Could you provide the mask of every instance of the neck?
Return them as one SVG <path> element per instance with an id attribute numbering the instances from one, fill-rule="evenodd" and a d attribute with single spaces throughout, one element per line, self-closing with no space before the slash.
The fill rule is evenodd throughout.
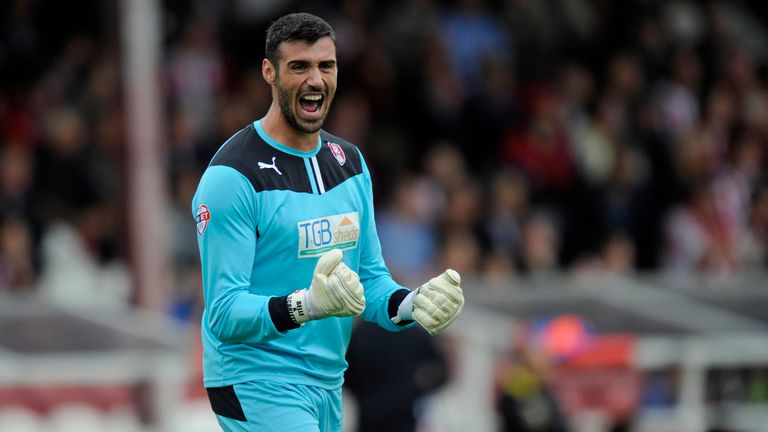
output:
<path id="1" fill-rule="evenodd" d="M 273 102 L 268 112 L 261 121 L 262 129 L 273 139 L 290 148 L 304 152 L 314 150 L 318 143 L 319 132 L 307 133 L 299 131 L 292 127 L 286 120 L 277 102 Z"/>

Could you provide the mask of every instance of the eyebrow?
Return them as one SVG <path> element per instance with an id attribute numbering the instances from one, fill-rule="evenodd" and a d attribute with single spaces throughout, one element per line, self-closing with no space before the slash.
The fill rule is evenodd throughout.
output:
<path id="1" fill-rule="evenodd" d="M 308 60 L 304 60 L 298 59 L 296 60 L 291 60 L 287 62 L 288 67 L 289 66 L 303 66 L 307 65 L 311 63 L 312 62 Z M 322 60 L 318 62 L 319 65 L 326 66 L 332 66 L 336 64 L 338 62 L 334 59 L 330 59 L 328 60 Z"/>

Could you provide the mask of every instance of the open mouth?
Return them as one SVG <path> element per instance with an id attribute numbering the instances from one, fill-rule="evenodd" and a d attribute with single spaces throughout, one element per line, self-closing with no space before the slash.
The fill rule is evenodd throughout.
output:
<path id="1" fill-rule="evenodd" d="M 324 101 L 324 96 L 321 94 L 314 93 L 312 94 L 308 94 L 302 95 L 299 99 L 299 104 L 306 117 L 313 118 L 319 118 Z"/>

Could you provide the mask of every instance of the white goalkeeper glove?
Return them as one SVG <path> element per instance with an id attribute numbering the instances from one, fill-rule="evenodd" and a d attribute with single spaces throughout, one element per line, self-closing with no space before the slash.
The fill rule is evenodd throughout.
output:
<path id="1" fill-rule="evenodd" d="M 457 318 L 463 307 L 464 303 L 463 291 L 460 285 L 461 281 L 460 275 L 454 270 L 448 269 L 437 277 L 433 278 L 409 294 L 401 303 L 398 308 L 398 315 L 391 320 L 396 324 L 404 320 L 415 320 L 433 336 L 448 326 Z"/>
<path id="2" fill-rule="evenodd" d="M 315 320 L 333 316 L 342 317 L 360 315 L 365 308 L 365 300 L 363 288 L 359 280 L 359 276 L 342 262 L 343 254 L 340 249 L 334 249 L 320 256 L 315 268 L 310 288 L 296 291 L 287 297 L 289 314 L 295 323 L 302 324 L 309 320 Z"/>

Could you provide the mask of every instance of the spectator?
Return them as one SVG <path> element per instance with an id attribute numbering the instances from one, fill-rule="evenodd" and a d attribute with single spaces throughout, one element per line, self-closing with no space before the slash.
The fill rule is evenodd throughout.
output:
<path id="1" fill-rule="evenodd" d="M 466 228 L 458 227 L 443 234 L 440 255 L 440 263 L 438 267 L 442 267 L 451 268 L 469 277 L 478 275 L 481 268 L 481 263 L 482 251 L 476 236 Z"/>
<path id="2" fill-rule="evenodd" d="M 443 386 L 449 380 L 449 372 L 447 360 L 441 346 L 425 332 L 413 331 L 403 335 L 395 335 L 367 322 L 358 321 L 354 329 L 347 355 L 347 360 L 350 365 L 345 374 L 345 388 L 356 397 L 358 409 L 358 419 L 357 430 L 361 432 L 414 432 L 418 430 L 419 419 L 422 415 L 421 402 L 431 393 Z"/>
<path id="3" fill-rule="evenodd" d="M 574 141 L 574 157 L 580 172 L 587 182 L 594 186 L 601 187 L 606 187 L 622 146 L 627 144 L 623 142 L 621 134 L 626 126 L 627 111 L 628 107 L 624 103 L 623 99 L 607 94 L 603 94 L 597 104 L 594 115 L 588 125 L 580 130 L 579 134 Z"/>
<path id="4" fill-rule="evenodd" d="M 19 217 L 10 216 L 0 221 L 0 293 L 10 292 L 15 294 L 31 292 L 37 277 L 37 273 L 33 261 L 33 244 L 31 231 L 25 220 Z"/>
<path id="5" fill-rule="evenodd" d="M 674 274 L 683 275 L 700 272 L 719 277 L 732 275 L 739 265 L 738 246 L 735 241 L 737 233 L 730 229 L 717 206 L 711 181 L 705 180 L 694 186 L 685 204 L 678 207 L 669 215 L 665 230 L 667 240 L 665 268 Z"/>
<path id="6" fill-rule="evenodd" d="M 533 322 L 527 322 L 522 325 L 521 336 L 512 352 L 503 361 L 499 372 L 498 383 L 500 392 L 498 409 L 501 422 L 501 430 L 505 432 L 565 432 L 569 429 L 554 393 L 553 370 L 556 356 L 547 348 L 542 340 L 544 336 L 537 335 L 537 331 L 532 330 Z"/>
<path id="7" fill-rule="evenodd" d="M 441 21 L 441 32 L 445 38 L 446 46 L 451 47 L 450 54 L 453 65 L 459 72 L 463 89 L 467 92 L 472 92 L 479 87 L 480 79 L 482 75 L 482 65 L 491 59 L 503 62 L 508 61 L 512 53 L 510 37 L 502 23 L 488 10 L 484 1 L 480 0 L 459 0 L 455 8 L 448 10 Z"/>
<path id="8" fill-rule="evenodd" d="M 0 200 L 3 204 L 2 214 L 15 215 L 22 218 L 29 224 L 35 239 L 39 236 L 42 221 L 37 204 L 34 199 L 33 190 L 34 167 L 31 152 L 27 147 L 9 144 L 0 149 Z"/>
<path id="9" fill-rule="evenodd" d="M 695 51 L 691 49 L 681 49 L 675 53 L 672 62 L 672 76 L 659 82 L 654 90 L 654 104 L 663 133 L 672 139 L 677 140 L 693 131 L 699 120 L 699 102 L 697 97 L 702 74 L 700 62 Z"/>
<path id="10" fill-rule="evenodd" d="M 521 268 L 531 279 L 540 279 L 552 276 L 558 270 L 560 247 L 560 237 L 554 217 L 542 211 L 533 211 L 526 220 L 523 227 L 522 248 L 520 254 Z"/>
<path id="11" fill-rule="evenodd" d="M 191 134 L 201 140 L 209 138 L 215 130 L 213 122 L 220 98 L 223 94 L 225 82 L 225 70 L 217 42 L 217 23 L 213 16 L 192 18 L 187 24 L 179 44 L 172 49 L 168 65 L 168 77 L 171 100 L 179 108 L 179 114 L 189 126 Z"/>
<path id="12" fill-rule="evenodd" d="M 437 233 L 434 223 L 435 208 L 434 196 L 426 179 L 414 176 L 407 176 L 399 179 L 395 187 L 393 195 L 388 206 L 377 213 L 377 224 L 383 255 L 393 275 L 408 283 L 417 283 L 434 268 L 438 254 Z"/>
<path id="13" fill-rule="evenodd" d="M 757 258 L 753 263 L 756 264 L 756 268 L 765 268 L 768 264 L 768 183 L 762 181 L 753 192 L 750 201 L 750 206 L 747 225 L 748 244 L 753 246 L 751 257 Z"/>
<path id="14" fill-rule="evenodd" d="M 527 179 L 519 172 L 512 170 L 503 170 L 496 173 L 492 180 L 488 214 L 483 225 L 492 250 L 502 255 L 513 256 L 521 249 L 521 238 L 522 224 L 527 214 L 528 208 L 528 188 Z"/>
<path id="15" fill-rule="evenodd" d="M 631 275 L 635 267 L 635 247 L 632 241 L 626 234 L 620 233 L 615 233 L 609 237 L 605 243 L 601 252 L 601 256 L 604 269 L 610 273 L 622 275 Z"/>
<path id="16" fill-rule="evenodd" d="M 571 185 L 577 180 L 572 149 L 572 140 L 567 127 L 560 115 L 559 99 L 548 84 L 540 84 L 529 89 L 527 97 L 530 120 L 523 131 L 510 131 L 504 145 L 504 154 L 508 162 L 522 170 L 531 179 L 532 199 L 558 203 Z"/>

